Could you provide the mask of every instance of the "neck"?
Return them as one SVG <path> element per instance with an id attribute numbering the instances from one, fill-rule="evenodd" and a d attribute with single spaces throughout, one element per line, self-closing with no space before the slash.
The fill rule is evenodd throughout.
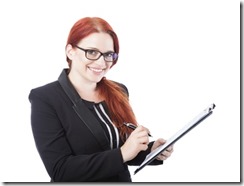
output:
<path id="1" fill-rule="evenodd" d="M 71 72 L 68 76 L 69 79 L 76 90 L 82 99 L 84 99 L 88 101 L 96 102 L 100 102 L 101 100 L 96 90 L 97 84 L 96 82 L 91 82 L 80 77 L 72 73 Z"/>

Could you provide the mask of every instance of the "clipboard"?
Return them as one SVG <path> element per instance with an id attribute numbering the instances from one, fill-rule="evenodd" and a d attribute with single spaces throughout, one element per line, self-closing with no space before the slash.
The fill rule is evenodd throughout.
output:
<path id="1" fill-rule="evenodd" d="M 144 168 L 147 165 L 153 161 L 156 157 L 170 146 L 180 139 L 182 137 L 192 129 L 208 117 L 213 113 L 213 109 L 214 109 L 216 105 L 213 103 L 205 109 L 199 114 L 191 121 L 187 124 L 181 129 L 177 132 L 170 138 L 166 141 L 166 143 L 160 146 L 150 153 L 148 154 L 144 160 L 134 172 L 134 175 Z"/>

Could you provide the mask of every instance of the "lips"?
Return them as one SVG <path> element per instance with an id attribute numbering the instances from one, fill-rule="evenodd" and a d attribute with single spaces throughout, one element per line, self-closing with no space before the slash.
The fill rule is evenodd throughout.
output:
<path id="1" fill-rule="evenodd" d="M 100 73 L 103 72 L 104 69 L 91 67 L 88 67 L 90 70 L 96 73 Z"/>

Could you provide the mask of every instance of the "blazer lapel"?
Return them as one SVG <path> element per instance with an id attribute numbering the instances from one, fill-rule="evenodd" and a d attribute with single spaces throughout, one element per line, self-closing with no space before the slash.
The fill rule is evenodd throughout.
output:
<path id="1" fill-rule="evenodd" d="M 64 69 L 60 75 L 58 79 L 59 82 L 64 91 L 72 102 L 73 104 L 73 108 L 76 113 L 83 122 L 88 128 L 94 136 L 96 139 L 98 143 L 104 150 L 106 150 L 110 149 L 109 142 L 109 141 L 103 129 L 100 124 L 87 107 L 82 100 L 79 95 L 74 88 L 68 78 L 67 75 L 66 69 Z"/>

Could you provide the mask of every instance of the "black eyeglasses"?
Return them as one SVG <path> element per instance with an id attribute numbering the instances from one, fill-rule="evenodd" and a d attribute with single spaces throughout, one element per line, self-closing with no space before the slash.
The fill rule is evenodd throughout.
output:
<path id="1" fill-rule="evenodd" d="M 81 50 L 85 52 L 85 55 L 87 59 L 92 60 L 97 60 L 102 56 L 103 56 L 105 61 L 108 62 L 113 62 L 118 58 L 118 54 L 114 52 L 107 52 L 103 53 L 97 50 L 93 49 L 84 49 L 76 45 L 74 46 Z"/>

